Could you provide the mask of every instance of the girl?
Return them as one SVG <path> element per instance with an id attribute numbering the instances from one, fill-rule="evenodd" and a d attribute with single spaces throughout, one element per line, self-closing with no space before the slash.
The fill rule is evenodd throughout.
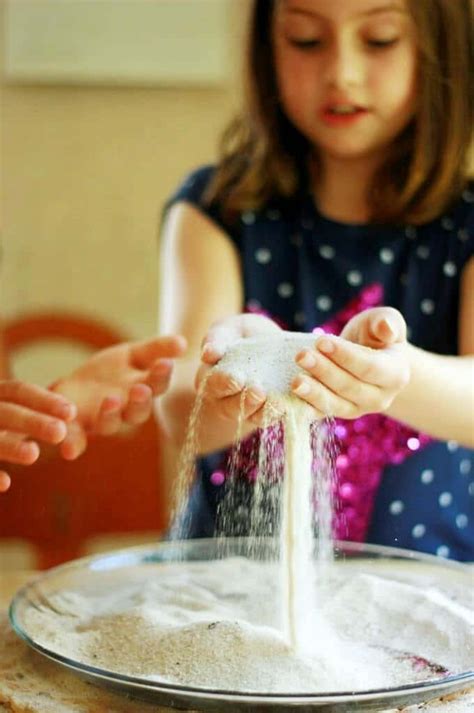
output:
<path id="1" fill-rule="evenodd" d="M 292 384 L 295 393 L 314 407 L 317 416 L 327 411 L 337 417 L 339 513 L 334 526 L 337 536 L 416 549 L 463 560 L 474 559 L 474 471 L 472 467 L 474 384 L 474 304 L 474 187 L 467 179 L 467 157 L 473 127 L 473 48 L 470 0 L 255 0 L 250 18 L 245 109 L 226 131 L 218 166 L 199 169 L 185 180 L 167 206 L 163 233 L 162 328 L 185 334 L 190 344 L 189 356 L 177 366 L 175 383 L 161 402 L 161 418 L 176 446 L 182 442 L 186 419 L 194 399 L 194 382 L 235 338 L 279 328 L 302 331 L 321 329 L 327 334 L 297 357 L 307 373 Z M 216 374 L 207 383 L 200 439 L 203 455 L 190 503 L 191 536 L 206 536 L 214 533 L 217 506 L 225 488 L 225 458 L 215 451 L 229 444 L 235 434 L 242 385 Z M 248 433 L 258 426 L 265 394 L 254 388 L 244 402 Z M 252 486 L 242 468 L 243 506 Z"/>
<path id="2" fill-rule="evenodd" d="M 151 414 L 152 398 L 166 391 L 171 375 L 172 359 L 181 355 L 185 348 L 185 340 L 177 335 L 140 342 L 121 344 L 99 351 L 68 377 L 57 381 L 49 390 L 18 380 L 0 379 L 0 460 L 29 466 L 38 459 L 40 451 L 37 440 L 51 444 L 58 444 L 64 458 L 74 460 L 86 449 L 88 432 L 106 435 L 117 432 L 123 423 L 137 425 L 144 422 Z M 0 470 L 0 494 L 10 487 L 10 478 L 6 470 Z"/>

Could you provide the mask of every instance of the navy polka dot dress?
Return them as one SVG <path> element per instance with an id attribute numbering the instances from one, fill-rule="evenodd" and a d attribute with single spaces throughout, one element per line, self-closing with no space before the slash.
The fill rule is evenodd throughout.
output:
<path id="1" fill-rule="evenodd" d="M 426 225 L 382 228 L 338 223 L 319 215 L 309 194 L 290 212 L 280 205 L 268 205 L 258 212 L 244 212 L 237 221 L 227 224 L 216 207 L 203 206 L 203 196 L 214 168 L 205 166 L 190 175 L 167 203 L 189 202 L 218 224 L 235 244 L 241 259 L 246 310 L 269 315 L 285 329 L 310 332 L 318 326 L 337 334 L 352 315 L 367 307 L 382 304 L 398 308 L 407 322 L 410 342 L 430 352 L 451 355 L 457 354 L 460 274 L 474 251 L 474 186 L 470 186 L 449 213 Z M 382 415 L 373 414 L 354 421 L 337 421 L 336 431 L 341 445 L 337 465 L 340 476 L 340 499 L 345 509 L 345 522 L 354 522 L 339 536 L 423 551 L 458 560 L 474 560 L 474 477 L 473 452 L 452 441 L 440 443 Z M 217 506 L 222 494 L 222 453 L 200 460 L 198 480 L 189 500 L 190 537 L 211 536 L 214 532 Z M 367 496 L 361 497 L 361 487 L 367 487 Z"/>

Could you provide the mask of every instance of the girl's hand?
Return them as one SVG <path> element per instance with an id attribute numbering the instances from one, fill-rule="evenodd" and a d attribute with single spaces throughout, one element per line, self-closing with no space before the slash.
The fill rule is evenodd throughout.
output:
<path id="1" fill-rule="evenodd" d="M 163 393 L 169 385 L 173 364 L 173 359 L 182 355 L 186 348 L 186 340 L 178 335 L 137 342 L 121 344 L 99 351 L 69 377 L 58 382 L 52 388 L 74 401 L 78 409 L 77 419 L 68 426 L 68 433 L 61 445 L 61 454 L 68 460 L 76 459 L 85 449 L 87 444 L 87 434 L 109 435 L 117 432 L 124 424 L 137 425 L 146 421 L 151 414 L 153 398 Z"/>
<path id="2" fill-rule="evenodd" d="M 76 407 L 62 396 L 53 393 L 38 386 L 17 380 L 0 381 L 0 460 L 22 465 L 31 465 L 38 459 L 40 451 L 37 441 L 54 445 L 62 442 L 67 436 L 67 423 L 72 421 L 76 415 Z M 10 477 L 4 470 L 0 470 L 0 492 L 4 492 L 10 487 Z"/>
<path id="3" fill-rule="evenodd" d="M 279 331 L 280 327 L 267 317 L 251 314 L 239 314 L 217 322 L 209 330 L 203 341 L 201 357 L 203 362 L 198 371 L 196 378 L 196 385 L 198 389 L 204 377 L 209 371 L 222 357 L 227 350 L 239 339 L 258 336 Z M 244 386 L 227 373 L 216 371 L 209 376 L 206 383 L 204 398 L 211 403 L 217 414 L 226 420 L 237 422 L 242 407 L 244 420 L 249 422 L 256 426 L 262 425 L 263 415 L 263 407 L 266 401 L 266 395 L 261 389 L 254 387 L 247 389 L 243 399 L 242 394 Z"/>
<path id="4" fill-rule="evenodd" d="M 409 381 L 410 373 L 407 354 L 406 325 L 401 314 L 393 308 L 382 307 L 364 311 L 350 320 L 339 337 L 327 335 L 317 338 L 314 350 L 304 350 L 297 355 L 296 362 L 307 371 L 307 375 L 295 377 L 292 386 L 293 392 L 310 404 L 321 418 L 327 415 L 349 419 L 353 419 L 368 413 L 382 412 L 388 409 L 394 399 Z"/>

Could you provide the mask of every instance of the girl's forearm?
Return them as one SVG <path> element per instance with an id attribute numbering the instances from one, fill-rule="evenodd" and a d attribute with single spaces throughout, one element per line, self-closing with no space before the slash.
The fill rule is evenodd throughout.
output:
<path id="1" fill-rule="evenodd" d="M 454 440 L 468 447 L 474 447 L 474 356 L 453 356 L 437 355 L 409 345 L 409 355 L 411 376 L 408 384 L 387 410 L 387 414 L 415 428 L 441 440 Z"/>

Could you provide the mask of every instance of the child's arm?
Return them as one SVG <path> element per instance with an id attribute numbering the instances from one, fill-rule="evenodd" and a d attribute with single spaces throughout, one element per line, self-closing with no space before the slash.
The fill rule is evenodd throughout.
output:
<path id="1" fill-rule="evenodd" d="M 408 423 L 414 427 L 443 440 L 454 440 L 469 447 L 474 447 L 474 258 L 471 259 L 462 276 L 460 302 L 459 335 L 459 356 L 446 356 L 429 353 L 410 345 L 408 353 L 411 375 L 410 382 L 393 403 L 388 412 L 392 416 Z"/>
<path id="2" fill-rule="evenodd" d="M 365 413 L 382 411 L 436 438 L 456 441 L 468 446 L 474 446 L 474 307 L 472 296 L 474 289 L 474 260 L 464 273 L 461 294 L 460 333 L 460 356 L 447 356 L 430 353 L 406 343 L 404 323 L 399 313 L 389 308 L 379 308 L 366 311 L 351 319 L 339 337 L 328 336 L 318 341 L 312 356 L 315 363 L 307 367 L 299 360 L 300 365 L 307 368 L 309 379 L 304 379 L 309 389 L 300 396 L 319 411 L 346 418 L 354 418 Z M 381 320 L 385 314 L 393 325 L 393 334 L 385 333 Z M 326 343 L 331 345 L 331 352 L 324 352 L 322 348 Z M 297 389 L 302 380 L 299 376 L 293 384 Z"/>
<path id="3" fill-rule="evenodd" d="M 76 415 L 76 407 L 65 398 L 38 386 L 17 380 L 0 380 L 0 460 L 21 465 L 30 465 L 36 461 L 40 452 L 37 440 L 49 444 L 57 444 L 63 441 L 67 434 L 67 423 L 72 421 Z M 10 487 L 10 478 L 3 468 L 0 472 L 0 492 L 4 492 Z"/>
<path id="4" fill-rule="evenodd" d="M 208 332 L 210 325 L 242 312 L 243 302 L 242 285 L 239 258 L 230 238 L 209 219 L 192 206 L 180 202 L 170 209 L 164 225 L 163 238 L 164 248 L 161 263 L 161 330 L 177 332 L 187 337 L 189 347 L 186 357 L 177 363 L 172 386 L 159 403 L 159 417 L 164 430 L 169 436 L 169 441 L 178 451 L 183 442 L 190 413 L 196 397 L 196 383 L 203 375 L 201 356 L 203 338 Z M 214 379 L 208 382 L 200 419 L 199 450 L 204 453 L 226 446 L 235 439 L 242 386 L 225 379 L 221 381 Z M 249 417 L 260 409 L 266 398 L 260 392 L 254 400 L 250 396 L 245 409 Z"/>

